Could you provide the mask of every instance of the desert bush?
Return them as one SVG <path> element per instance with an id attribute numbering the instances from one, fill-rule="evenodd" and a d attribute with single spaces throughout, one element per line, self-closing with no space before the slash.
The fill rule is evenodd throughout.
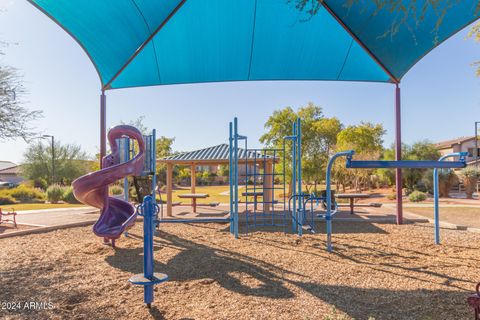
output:
<path id="1" fill-rule="evenodd" d="M 79 202 L 74 195 L 72 187 L 66 187 L 62 196 L 62 200 L 67 203 L 71 204 L 75 204 L 79 203 Z"/>
<path id="2" fill-rule="evenodd" d="M 52 203 L 58 203 L 62 198 L 64 194 L 64 188 L 61 186 L 57 184 L 52 184 L 54 185 L 49 186 L 46 191 L 48 201 Z"/>
<path id="3" fill-rule="evenodd" d="M 16 202 L 14 198 L 7 194 L 0 194 L 0 205 L 15 204 Z"/>
<path id="4" fill-rule="evenodd" d="M 413 191 L 409 196 L 409 200 L 412 202 L 420 202 L 426 200 L 427 197 L 425 193 L 423 192 L 417 191 Z"/>
<path id="5" fill-rule="evenodd" d="M 480 177 L 480 170 L 476 168 L 472 167 L 468 167 L 462 170 L 461 170 L 460 174 L 462 177 L 463 183 L 465 187 L 465 191 L 467 196 L 467 198 L 471 199 L 472 198 L 476 188 L 477 182 Z"/>
<path id="6" fill-rule="evenodd" d="M 9 195 L 14 198 L 18 201 L 23 202 L 32 202 L 36 200 L 43 200 L 45 197 L 44 193 L 39 189 L 34 188 L 26 185 L 21 185 L 17 187 L 12 189 L 8 189 L 8 195 Z"/>
<path id="7" fill-rule="evenodd" d="M 396 200 L 396 194 L 394 193 L 390 194 L 388 194 L 387 197 L 387 199 L 392 200 Z"/>
<path id="8" fill-rule="evenodd" d="M 109 188 L 109 194 L 115 196 L 122 195 L 124 191 L 123 187 L 120 186 L 115 184 L 116 185 L 111 185 Z"/>

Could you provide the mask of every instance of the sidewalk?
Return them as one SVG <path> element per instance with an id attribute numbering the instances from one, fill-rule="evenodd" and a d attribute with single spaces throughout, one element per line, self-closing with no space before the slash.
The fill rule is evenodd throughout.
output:
<path id="1" fill-rule="evenodd" d="M 77 207 L 73 208 L 67 208 L 51 209 L 18 211 L 16 217 L 17 223 L 21 227 L 17 229 L 9 228 L 2 231 L 5 233 L 0 233 L 0 239 L 3 238 L 26 234 L 44 232 L 59 229 L 82 226 L 91 225 L 95 223 L 98 218 L 99 209 L 91 207 Z M 28 228 L 22 228 L 22 226 L 27 226 Z"/>

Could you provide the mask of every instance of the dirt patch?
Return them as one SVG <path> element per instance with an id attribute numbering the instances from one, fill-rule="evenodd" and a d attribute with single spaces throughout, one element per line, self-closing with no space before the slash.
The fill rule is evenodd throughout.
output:
<path id="1" fill-rule="evenodd" d="M 441 208 L 440 206 L 439 212 L 440 216 L 440 220 L 443 221 L 454 224 L 464 226 L 476 228 L 480 228 L 480 208 L 464 207 L 451 207 Z M 427 217 L 427 218 L 434 219 L 434 208 L 422 208 L 404 208 L 409 212 Z"/>
<path id="2" fill-rule="evenodd" d="M 293 319 L 428 319 L 470 319 L 473 313 L 466 304 L 466 298 L 478 280 L 478 245 L 480 234 L 449 230 L 442 231 L 443 246 L 433 245 L 433 229 L 427 224 L 404 225 L 359 223 L 334 223 L 334 253 L 325 252 L 325 234 L 306 235 L 300 239 L 296 235 L 267 231 L 255 232 L 234 241 L 225 225 L 164 225 L 155 239 L 156 271 L 168 274 L 171 280 L 155 287 L 155 305 L 149 310 L 143 306 L 143 293 L 141 288 L 129 284 L 127 280 L 133 274 L 142 272 L 142 250 L 141 225 L 137 224 L 131 231 L 131 237 L 119 239 L 117 249 L 102 245 L 100 239 L 92 234 L 90 227 L 76 228 L 0 240 L 0 256 L 1 302 L 45 302 L 47 307 L 31 310 L 0 310 L 0 318 L 15 319 Z M 318 230 L 324 230 L 324 225 L 318 225 Z"/>

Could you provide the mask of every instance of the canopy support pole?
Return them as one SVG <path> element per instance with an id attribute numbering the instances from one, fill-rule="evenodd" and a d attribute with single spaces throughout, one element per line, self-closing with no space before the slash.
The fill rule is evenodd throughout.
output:
<path id="1" fill-rule="evenodd" d="M 106 91 L 102 90 L 100 98 L 100 160 L 99 158 L 100 164 L 100 168 L 104 168 L 103 167 L 102 161 L 106 154 L 106 97 L 105 92 Z"/>
<path id="2" fill-rule="evenodd" d="M 397 82 L 395 89 L 395 160 L 400 162 L 401 158 L 402 147 L 401 134 L 401 105 L 400 94 L 401 94 L 399 86 Z M 396 221 L 398 225 L 403 224 L 403 211 L 402 188 L 402 172 L 401 168 L 397 168 L 396 171 L 396 208 L 397 212 Z"/>

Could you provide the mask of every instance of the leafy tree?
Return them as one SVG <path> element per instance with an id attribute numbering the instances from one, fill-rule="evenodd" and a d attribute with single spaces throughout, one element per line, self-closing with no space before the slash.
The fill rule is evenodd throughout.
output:
<path id="1" fill-rule="evenodd" d="M 269 148 L 283 149 L 284 137 L 292 134 L 292 124 L 297 118 L 301 118 L 302 132 L 302 156 L 303 178 L 307 185 L 307 191 L 312 185 L 315 189 L 317 184 L 323 179 L 323 172 L 329 151 L 336 142 L 336 137 L 342 126 L 339 120 L 335 118 L 325 118 L 322 111 L 321 107 L 317 106 L 312 103 L 308 103 L 308 105 L 300 108 L 296 112 L 290 107 L 274 111 L 265 124 L 266 133 L 262 136 L 259 141 Z M 285 142 L 285 165 L 286 171 L 285 173 L 287 181 L 291 181 L 292 177 L 291 166 L 291 142 Z M 283 162 L 275 167 L 283 171 Z M 291 183 L 289 183 L 289 194 L 291 194 Z"/>
<path id="2" fill-rule="evenodd" d="M 55 182 L 65 184 L 69 184 L 78 177 L 87 173 L 91 162 L 87 158 L 86 153 L 81 150 L 80 146 L 72 144 L 67 144 L 63 145 L 60 141 L 55 141 L 55 156 L 54 160 L 55 166 L 55 181 L 52 181 L 52 156 L 51 147 L 40 142 L 30 145 L 27 149 L 24 155 L 24 161 L 22 165 L 22 174 L 28 179 L 36 181 L 40 181 L 45 180 L 50 185 Z"/>
<path id="3" fill-rule="evenodd" d="M 351 150 L 355 150 L 355 158 L 364 160 L 369 159 L 379 159 L 383 150 L 383 138 L 385 131 L 382 125 L 365 122 L 357 125 L 348 126 L 339 133 L 337 137 L 337 151 Z M 360 190 L 362 185 L 366 185 L 370 186 L 370 178 L 375 171 L 371 169 L 350 169 L 346 172 L 345 167 L 341 160 L 335 167 L 335 177 L 342 179 L 342 184 L 344 185 L 349 182 L 353 183 L 356 190 Z"/>
<path id="4" fill-rule="evenodd" d="M 475 38 L 474 39 L 478 42 L 480 42 L 480 22 L 477 22 L 477 23 L 473 25 L 469 33 L 469 37 Z M 473 63 L 473 65 L 477 67 L 476 73 L 478 77 L 479 75 L 480 77 L 480 61 L 478 61 Z"/>
<path id="5" fill-rule="evenodd" d="M 413 39 L 416 39 L 416 29 L 425 19 L 427 11 L 431 10 L 436 17 L 436 21 L 430 32 L 435 35 L 433 41 L 436 45 L 439 40 L 437 36 L 441 26 L 451 6 L 455 5 L 460 1 L 456 0 L 430 0 L 426 1 L 394 0 L 370 0 L 377 8 L 371 15 L 377 15 L 382 11 L 386 11 L 390 13 L 392 17 L 389 28 L 384 33 L 378 36 L 385 37 L 393 37 L 403 28 L 409 31 Z M 304 12 L 309 17 L 316 15 L 323 5 L 324 0 L 287 0 L 288 3 L 294 5 L 300 12 Z M 344 5 L 349 8 L 353 6 L 368 1 L 348 0 Z M 477 10 L 480 10 L 480 0 L 477 0 Z"/>
<path id="6" fill-rule="evenodd" d="M 217 172 L 218 176 L 224 177 L 228 177 L 229 175 L 229 169 L 228 165 L 220 165 L 218 170 Z"/>
<path id="7" fill-rule="evenodd" d="M 402 144 L 402 160 L 438 160 L 440 154 L 434 145 L 427 140 L 417 142 L 412 145 Z M 419 187 L 423 189 L 429 189 L 428 183 L 423 187 L 418 184 L 421 183 L 425 184 L 425 177 L 428 169 L 402 169 L 402 185 L 410 192 Z M 393 144 L 389 149 L 385 150 L 382 158 L 385 160 L 395 160 L 395 148 Z M 393 184 L 395 175 L 393 169 L 382 169 L 382 172 L 389 176 L 391 180 L 390 183 Z"/>
<path id="8" fill-rule="evenodd" d="M 27 91 L 23 85 L 21 77 L 18 75 L 17 70 L 11 67 L 0 65 L 0 141 L 4 141 L 18 138 L 22 138 L 26 141 L 39 134 L 30 126 L 31 122 L 41 117 L 43 112 L 35 110 L 31 111 L 24 107 L 24 102 L 22 98 Z M 0 45 L 5 44 L 0 41 Z"/>
<path id="9" fill-rule="evenodd" d="M 170 138 L 163 136 L 159 136 L 161 137 L 157 137 L 155 144 L 156 150 L 156 159 L 167 157 L 173 153 L 172 148 L 173 143 L 175 140 L 175 138 Z M 152 134 L 148 127 L 144 124 L 145 116 L 141 116 L 135 120 L 130 121 L 126 123 L 122 121 L 122 124 L 127 124 L 132 126 L 138 129 L 142 134 L 147 135 Z M 161 183 L 166 182 L 166 164 L 157 164 L 157 181 Z M 134 149 L 135 154 L 138 150 L 138 146 L 135 142 Z"/>

